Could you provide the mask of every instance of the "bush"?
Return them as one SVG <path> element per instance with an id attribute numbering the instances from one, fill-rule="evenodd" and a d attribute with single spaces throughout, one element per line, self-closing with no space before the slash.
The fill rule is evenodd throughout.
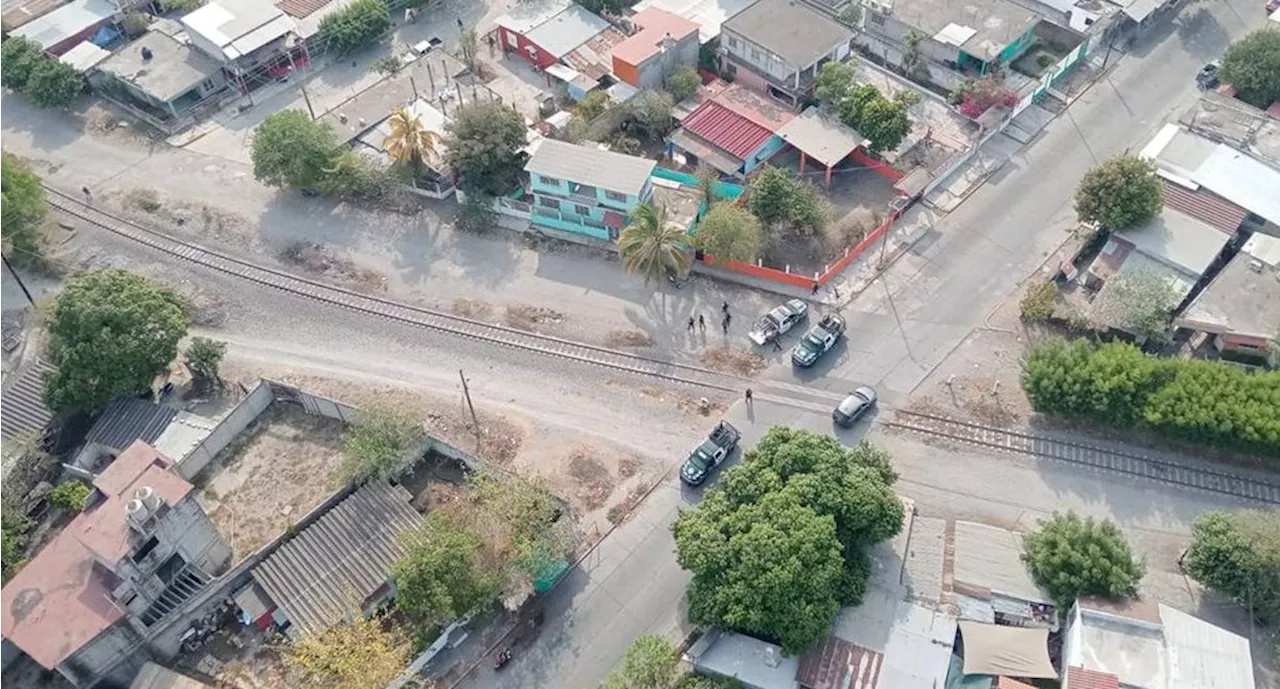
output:
<path id="1" fill-rule="evenodd" d="M 1046 280 L 1029 289 L 1020 304 L 1020 315 L 1022 320 L 1029 322 L 1043 322 L 1048 320 L 1053 316 L 1055 298 L 1058 292 L 1058 285 L 1053 280 Z"/>
<path id="2" fill-rule="evenodd" d="M 601 90 L 592 90 L 585 98 L 574 105 L 572 109 L 573 115 L 588 123 L 593 121 L 611 108 L 612 102 L 607 93 Z"/>
<path id="3" fill-rule="evenodd" d="M 329 49 L 338 55 L 346 54 L 370 44 L 391 28 L 390 12 L 387 5 L 381 0 L 356 0 L 350 4 L 324 17 L 320 22 L 319 31 L 323 38 L 328 41 Z"/>
<path id="4" fill-rule="evenodd" d="M 45 54 L 37 42 L 21 37 L 15 37 L 4 42 L 0 54 L 0 81 L 6 87 L 22 93 L 39 107 L 65 107 L 75 100 L 83 89 L 84 83 L 82 74 L 70 66 Z"/>
<path id="5" fill-rule="evenodd" d="M 1118 230 L 1136 226 L 1156 216 L 1161 210 L 1163 203 L 1163 184 L 1150 161 L 1134 155 L 1120 155 L 1089 170 L 1082 179 L 1075 194 L 1075 208 L 1080 221 L 1096 223 L 1107 229 Z"/>
<path id="6" fill-rule="evenodd" d="M 1230 364 L 1197 360 L 1188 361 L 1148 357 L 1132 345 L 1120 342 L 1094 346 L 1082 340 L 1071 342 L 1056 340 L 1034 347 L 1024 359 L 1022 384 L 1036 411 L 1088 420 L 1122 428 L 1146 427 L 1167 436 L 1234 450 L 1280 457 L 1280 371 L 1249 374 Z"/>
<path id="7" fill-rule="evenodd" d="M 408 414 L 396 409 L 375 407 L 363 409 L 352 424 L 344 441 L 343 452 L 343 471 L 347 480 L 362 481 L 393 476 L 403 469 L 410 458 L 409 453 L 420 443 L 424 436 L 421 424 Z"/>
<path id="8" fill-rule="evenodd" d="M 1280 509 L 1266 511 L 1250 510 L 1238 512 L 1208 512 L 1197 518 L 1193 526 L 1191 546 L 1183 561 L 1184 569 L 1197 581 L 1234 599 L 1242 605 L 1250 607 L 1264 623 L 1273 624 L 1280 620 Z"/>
<path id="9" fill-rule="evenodd" d="M 1136 596 L 1138 584 L 1145 572 L 1144 566 L 1135 559 L 1123 532 L 1110 520 L 1082 519 L 1073 513 L 1055 514 L 1052 518 L 1043 522 L 1038 530 L 1026 536 L 1022 557 L 1034 581 L 1052 597 L 1059 609 L 1065 612 L 1078 596 L 1100 596 L 1113 599 Z"/>
<path id="10" fill-rule="evenodd" d="M 996 77 L 991 77 L 979 80 L 967 82 L 949 95 L 952 100 L 958 98 L 959 110 L 963 115 L 972 119 L 980 116 L 992 107 L 1013 108 L 1018 102 L 1017 92 L 1004 86 L 1003 80 Z"/>
<path id="11" fill-rule="evenodd" d="M 686 65 L 681 65 L 674 70 L 667 80 L 667 90 L 671 95 L 674 101 L 678 103 L 696 94 L 701 84 L 701 79 L 696 70 Z"/>
<path id="12" fill-rule="evenodd" d="M 78 481 L 68 481 L 57 486 L 50 492 L 49 497 L 52 504 L 60 508 L 77 512 L 83 508 L 91 490 L 87 485 Z"/>
<path id="13" fill-rule="evenodd" d="M 822 231 L 831 218 L 831 207 L 818 193 L 814 185 L 781 168 L 765 165 L 752 179 L 748 187 L 747 206 L 766 228 L 787 227 L 801 234 L 813 235 Z"/>
<path id="14" fill-rule="evenodd" d="M 0 509 L 0 549 L 2 556 L 2 569 L 0 576 L 5 583 L 23 564 L 27 540 L 27 535 L 32 525 L 30 521 L 16 511 L 6 506 Z"/>

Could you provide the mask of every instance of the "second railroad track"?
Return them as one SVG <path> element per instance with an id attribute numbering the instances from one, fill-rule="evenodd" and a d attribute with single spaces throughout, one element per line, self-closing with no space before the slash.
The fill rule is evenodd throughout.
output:
<path id="1" fill-rule="evenodd" d="M 1003 429 L 927 413 L 895 410 L 891 419 L 881 422 L 891 427 L 930 436 L 946 438 L 991 448 L 1149 479 L 1166 484 L 1198 489 L 1269 504 L 1280 504 L 1280 484 L 1208 468 L 1195 467 L 1134 453 L 1022 431 Z"/>

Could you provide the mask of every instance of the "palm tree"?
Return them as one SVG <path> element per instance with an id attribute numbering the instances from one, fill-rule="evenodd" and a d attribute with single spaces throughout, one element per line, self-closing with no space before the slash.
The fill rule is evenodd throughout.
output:
<path id="1" fill-rule="evenodd" d="M 629 273 L 643 275 L 646 286 L 652 281 L 661 281 L 669 271 L 679 278 L 687 275 L 691 267 L 692 259 L 685 230 L 669 222 L 665 205 L 656 207 L 643 202 L 633 210 L 631 224 L 624 228 L 617 241 L 623 267 Z"/>
<path id="2" fill-rule="evenodd" d="M 398 163 L 410 165 L 415 173 L 415 177 L 419 175 L 424 164 L 436 156 L 437 135 L 422 124 L 420 117 L 413 115 L 404 107 L 400 107 L 389 117 L 390 134 L 384 139 L 383 148 L 391 159 Z"/>

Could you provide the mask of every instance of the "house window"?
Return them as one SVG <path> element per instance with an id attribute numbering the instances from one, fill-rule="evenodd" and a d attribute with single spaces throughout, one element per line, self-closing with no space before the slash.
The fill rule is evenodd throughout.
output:
<path id="1" fill-rule="evenodd" d="M 215 86 L 215 80 L 211 77 L 207 78 L 201 82 L 201 89 L 204 91 L 211 91 Z"/>
<path id="2" fill-rule="evenodd" d="M 550 208 L 558 209 L 560 208 L 560 204 L 559 200 L 552 198 L 539 196 L 538 201 L 539 205 Z"/>
<path id="3" fill-rule="evenodd" d="M 141 562 L 148 555 L 158 546 L 158 539 L 153 536 L 142 546 L 135 553 L 132 558 L 135 563 Z"/>
<path id="4" fill-rule="evenodd" d="M 739 47 L 739 43 L 736 37 L 729 36 L 728 40 L 728 44 L 730 48 L 735 48 L 735 49 Z"/>
<path id="5" fill-rule="evenodd" d="M 758 63 L 762 61 L 763 56 L 760 50 L 752 47 L 751 54 L 752 60 Z"/>
<path id="6" fill-rule="evenodd" d="M 539 179 L 542 184 L 550 186 L 555 186 L 557 187 L 562 186 L 563 182 L 559 179 L 543 175 L 539 175 Z"/>
<path id="7" fill-rule="evenodd" d="M 617 202 L 622 203 L 626 203 L 628 199 L 627 195 L 620 193 L 606 190 L 605 194 L 607 199 Z"/>
<path id="8" fill-rule="evenodd" d="M 507 44 L 512 47 L 518 47 L 518 40 L 516 34 L 504 32 L 504 34 L 506 37 Z"/>
<path id="9" fill-rule="evenodd" d="M 579 204 L 575 205 L 575 213 L 580 216 L 588 216 L 592 210 L 588 206 Z"/>

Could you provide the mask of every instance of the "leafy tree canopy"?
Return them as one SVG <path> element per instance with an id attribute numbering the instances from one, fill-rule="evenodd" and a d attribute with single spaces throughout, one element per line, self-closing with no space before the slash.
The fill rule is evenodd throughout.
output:
<path id="1" fill-rule="evenodd" d="M 22 92 L 36 105 L 43 108 L 64 108 L 73 103 L 83 90 L 84 82 L 82 74 L 69 65 L 56 59 L 46 58 L 35 65 Z"/>
<path id="2" fill-rule="evenodd" d="M 522 118 L 515 110 L 493 101 L 473 102 L 455 109 L 452 121 L 447 125 L 447 136 L 444 143 L 447 162 L 460 174 L 462 187 L 468 192 L 478 191 L 492 197 L 500 196 L 517 187 L 523 173 L 523 161 L 520 152 L 526 144 L 526 132 Z"/>
<path id="3" fill-rule="evenodd" d="M 687 65 L 679 65 L 667 79 L 667 89 L 676 103 L 680 102 L 696 94 L 701 84 L 701 78 L 695 69 Z"/>
<path id="4" fill-rule="evenodd" d="M 410 643 L 399 629 L 385 625 L 382 619 L 366 618 L 357 610 L 349 615 L 352 621 L 340 623 L 319 634 L 304 636 L 286 648 L 283 658 L 287 667 L 300 676 L 296 686 L 319 687 L 325 689 L 381 689 L 398 676 L 410 659 Z"/>
<path id="5" fill-rule="evenodd" d="M 155 376 L 164 371 L 176 354 L 179 341 L 185 336 L 188 324 L 182 300 L 170 290 L 140 276 L 123 270 L 100 270 L 83 273 L 68 280 L 65 289 L 58 297 L 48 315 L 49 353 L 57 369 L 46 378 L 45 401 L 55 410 L 96 411 L 115 399 L 148 390 Z"/>
<path id="6" fill-rule="evenodd" d="M 463 616 L 494 597 L 501 583 L 500 575 L 484 569 L 481 558 L 484 545 L 479 537 L 460 528 L 444 515 L 431 513 L 420 528 L 407 534 L 405 540 L 408 552 L 392 565 L 392 576 L 397 588 L 396 607 L 412 620 L 415 627 L 427 631 Z"/>
<path id="7" fill-rule="evenodd" d="M 911 125 L 908 113 L 909 101 L 901 99 L 888 99 L 873 86 L 868 84 L 860 84 L 850 88 L 850 93 L 841 110 L 841 118 L 843 122 L 863 135 L 869 142 L 867 147 L 873 154 L 896 148 L 910 132 Z"/>
<path id="8" fill-rule="evenodd" d="M 193 337 L 185 353 L 185 363 L 195 378 L 207 381 L 214 381 L 219 379 L 219 367 L 227 347 L 227 343 L 203 337 Z"/>
<path id="9" fill-rule="evenodd" d="M 696 237 L 699 248 L 716 259 L 753 263 L 759 255 L 762 241 L 762 233 L 759 221 L 749 212 L 732 202 L 720 202 L 712 206 L 698 224 Z"/>
<path id="10" fill-rule="evenodd" d="M 747 206 L 766 227 L 787 226 L 803 234 L 813 234 L 822 230 L 831 219 L 830 207 L 812 184 L 783 169 L 766 164 L 751 180 L 748 191 Z"/>
<path id="11" fill-rule="evenodd" d="M 645 90 L 626 101 L 621 107 L 625 108 L 625 118 L 622 124 L 622 131 L 644 140 L 659 140 L 671 130 L 673 120 L 671 111 L 674 104 L 671 94 L 653 90 Z"/>
<path id="12" fill-rule="evenodd" d="M 663 637 L 654 635 L 645 635 L 635 639 L 629 648 L 621 666 L 611 674 L 604 684 L 603 689 L 671 689 L 676 680 L 677 668 L 680 658 L 673 645 Z"/>
<path id="13" fill-rule="evenodd" d="M 0 160 L 0 228 L 6 254 L 11 250 L 26 256 L 38 254 L 40 250 L 39 228 L 47 212 L 46 196 L 39 177 L 6 151 Z"/>
<path id="14" fill-rule="evenodd" d="M 49 495 L 50 502 L 60 508 L 77 512 L 83 508 L 91 490 L 88 485 L 79 481 L 71 480 L 60 484 L 53 489 Z"/>
<path id="15" fill-rule="evenodd" d="M 1172 339 L 1170 317 L 1180 298 L 1171 279 L 1162 271 L 1151 269 L 1128 270 L 1116 275 L 1095 300 L 1091 314 L 1098 325 L 1104 327 L 1114 327 L 1153 342 L 1166 342 Z"/>
<path id="16" fill-rule="evenodd" d="M 1280 99 L 1280 32 L 1273 29 L 1262 29 L 1232 43 L 1227 49 L 1223 58 L 1221 72 L 1221 80 L 1235 87 L 1241 96 L 1258 107 L 1265 108 Z"/>
<path id="17" fill-rule="evenodd" d="M 823 102 L 824 106 L 838 110 L 849 98 L 854 84 L 855 76 L 855 63 L 851 60 L 846 62 L 830 61 L 824 64 L 815 81 L 815 95 Z"/>
<path id="18" fill-rule="evenodd" d="M 1273 624 L 1280 619 L 1280 509 L 1231 512 L 1212 511 L 1202 514 L 1193 525 L 1191 546 L 1182 564 L 1192 577 L 1205 586 L 1223 593 L 1250 608 L 1264 621 Z"/>
<path id="19" fill-rule="evenodd" d="M 285 188 L 312 188 L 322 183 L 338 149 L 337 138 L 327 123 L 313 120 L 302 110 L 290 109 L 271 114 L 253 131 L 251 156 L 256 180 L 268 185 Z"/>
<path id="20" fill-rule="evenodd" d="M 1145 568 L 1134 556 L 1124 535 L 1114 523 L 1108 520 L 1083 519 L 1071 512 L 1055 515 L 1041 524 L 1038 530 L 1025 537 L 1022 558 L 1029 569 L 1034 581 L 1052 597 L 1060 609 L 1066 610 L 1078 596 L 1096 596 L 1119 598 L 1135 596 Z"/>
<path id="21" fill-rule="evenodd" d="M 343 445 L 343 471 L 347 480 L 358 481 L 390 477 L 402 470 L 410 459 L 409 455 L 421 442 L 425 435 L 420 423 L 410 415 L 400 410 L 388 407 L 370 407 L 362 410 L 350 427 Z"/>
<path id="22" fill-rule="evenodd" d="M 0 48 L 0 82 L 4 87 L 17 91 L 23 91 L 35 67 L 48 59 L 38 42 L 22 36 L 15 36 L 4 41 Z"/>
<path id="23" fill-rule="evenodd" d="M 1163 187 L 1152 162 L 1133 155 L 1123 155 L 1111 159 L 1089 170 L 1079 184 L 1075 197 L 1075 209 L 1082 222 L 1095 222 L 1108 229 L 1118 230 L 1136 226 L 1158 215 L 1163 203 Z"/>
<path id="24" fill-rule="evenodd" d="M 327 15 L 320 22 L 319 31 L 323 38 L 328 41 L 329 49 L 339 55 L 351 52 L 370 44 L 392 27 L 388 5 L 381 0 L 356 0 L 346 6 Z"/>
<path id="25" fill-rule="evenodd" d="M 730 469 L 697 507 L 681 514 L 673 526 L 679 562 L 694 574 L 688 595 L 692 619 L 700 623 L 723 626 L 778 641 L 788 653 L 797 653 L 822 635 L 839 606 L 858 603 L 864 590 L 869 569 L 865 549 L 899 532 L 904 518 L 903 506 L 889 487 L 895 477 L 885 453 L 866 443 L 850 451 L 830 436 L 775 427 L 748 453 L 741 464 Z"/>

